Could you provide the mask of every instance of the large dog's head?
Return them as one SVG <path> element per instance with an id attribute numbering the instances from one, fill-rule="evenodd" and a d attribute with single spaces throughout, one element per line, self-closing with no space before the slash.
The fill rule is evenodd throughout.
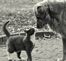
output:
<path id="1" fill-rule="evenodd" d="M 46 24 L 49 22 L 49 17 L 50 19 L 48 12 L 48 5 L 46 1 L 46 3 L 42 2 L 39 3 L 34 6 L 34 11 L 37 21 L 37 28 L 41 28 Z"/>
<path id="2" fill-rule="evenodd" d="M 63 4 L 49 2 L 43 2 L 43 1 L 39 3 L 34 6 L 34 11 L 37 21 L 37 28 L 41 28 L 47 24 L 49 24 L 53 17 L 54 20 L 54 18 L 58 21 L 60 19 L 58 19 L 60 15 L 61 14 L 59 14 L 62 9 L 63 9 L 61 5 Z M 58 7 L 59 7 L 59 8 L 58 9 Z M 53 22 L 52 21 L 52 23 L 53 23 Z"/>

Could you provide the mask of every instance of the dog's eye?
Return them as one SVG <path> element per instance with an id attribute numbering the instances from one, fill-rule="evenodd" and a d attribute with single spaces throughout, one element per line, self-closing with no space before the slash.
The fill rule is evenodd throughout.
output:
<path id="1" fill-rule="evenodd" d="M 42 7 L 40 6 L 38 6 L 37 9 L 38 10 Z"/>
<path id="2" fill-rule="evenodd" d="M 43 12 L 42 8 L 43 7 L 39 6 L 37 8 L 38 13 L 42 14 Z"/>

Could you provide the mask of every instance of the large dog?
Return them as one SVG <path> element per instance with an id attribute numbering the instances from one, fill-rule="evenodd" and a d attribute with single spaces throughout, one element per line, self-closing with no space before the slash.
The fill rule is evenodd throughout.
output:
<path id="1" fill-rule="evenodd" d="M 18 36 L 20 35 L 14 36 L 10 36 L 10 34 L 6 28 L 6 25 L 10 22 L 8 21 L 4 24 L 3 29 L 3 30 L 7 37 L 7 43 L 6 41 L 7 49 L 8 53 L 11 53 L 16 52 L 17 53 L 17 57 L 20 59 L 21 59 L 20 55 L 22 50 L 25 50 L 27 54 L 28 58 L 27 61 L 32 61 L 31 53 L 33 48 L 34 48 L 34 45 L 31 40 L 31 36 L 33 35 L 35 31 L 34 28 L 30 28 L 29 30 L 25 30 L 26 34 L 26 37 Z M 9 61 L 12 61 L 12 59 L 9 59 Z"/>
<path id="2" fill-rule="evenodd" d="M 51 2 L 45 1 L 47 2 L 41 1 L 43 2 L 40 2 L 34 6 L 34 11 L 37 21 L 37 28 L 39 29 L 45 27 L 45 25 L 49 24 L 50 27 L 55 31 L 61 34 L 62 35 L 63 45 L 63 61 L 66 59 L 66 2 Z"/>

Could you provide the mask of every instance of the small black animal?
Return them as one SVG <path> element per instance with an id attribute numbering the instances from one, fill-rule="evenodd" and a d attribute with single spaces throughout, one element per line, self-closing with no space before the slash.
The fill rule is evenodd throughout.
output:
<path id="1" fill-rule="evenodd" d="M 34 28 L 30 28 L 29 30 L 23 30 L 26 32 L 26 36 L 24 37 L 18 35 L 16 36 L 10 36 L 10 34 L 6 28 L 6 25 L 10 22 L 8 21 L 4 24 L 3 29 L 3 30 L 7 37 L 7 43 L 6 41 L 7 50 L 9 54 L 15 52 L 17 53 L 17 57 L 20 59 L 21 59 L 20 55 L 22 50 L 25 50 L 27 54 L 28 58 L 27 61 L 32 61 L 32 57 L 31 54 L 32 50 L 34 47 L 34 45 L 31 40 L 31 36 L 33 35 L 35 31 Z M 11 59 L 8 60 L 11 61 Z"/>

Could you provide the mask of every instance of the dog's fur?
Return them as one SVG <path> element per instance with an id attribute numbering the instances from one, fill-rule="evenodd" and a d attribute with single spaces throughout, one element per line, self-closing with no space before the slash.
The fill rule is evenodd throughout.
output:
<path id="1" fill-rule="evenodd" d="M 63 60 L 66 58 L 66 54 L 65 56 L 66 52 L 66 2 L 50 2 L 46 1 L 46 2 L 43 1 L 39 3 L 34 6 L 34 11 L 37 21 L 37 28 L 40 28 L 38 29 L 43 28 L 46 24 L 50 24 L 48 25 L 55 31 L 61 34 L 62 35 L 63 45 L 63 57 L 64 55 Z"/>
<path id="2" fill-rule="evenodd" d="M 6 25 L 10 22 L 8 21 L 4 24 L 3 29 L 3 30 L 7 37 L 8 38 L 6 43 L 7 47 L 7 51 L 10 53 L 16 52 L 17 53 L 17 57 L 20 59 L 21 59 L 20 55 L 22 50 L 25 50 L 28 56 L 28 57 L 27 61 L 32 61 L 31 53 L 33 48 L 34 48 L 34 46 L 32 42 L 30 37 L 34 34 L 35 31 L 34 28 L 30 28 L 29 30 L 24 30 L 26 33 L 27 34 L 26 37 L 18 36 L 20 35 L 14 36 L 10 36 L 10 34 L 6 28 Z"/>

